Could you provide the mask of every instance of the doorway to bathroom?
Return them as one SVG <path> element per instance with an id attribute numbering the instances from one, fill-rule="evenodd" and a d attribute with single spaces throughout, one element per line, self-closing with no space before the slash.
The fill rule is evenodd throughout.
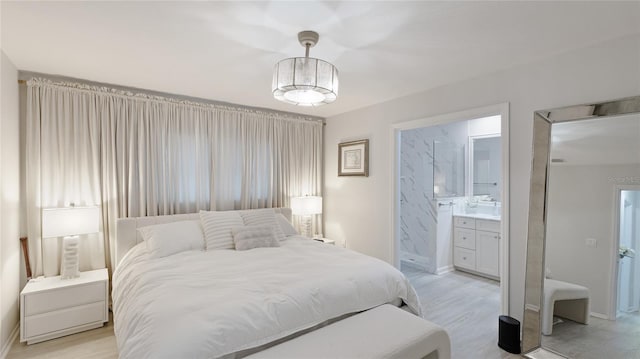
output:
<path id="1" fill-rule="evenodd" d="M 493 348 L 497 339 L 496 323 L 499 314 L 509 314 L 508 277 L 508 172 L 508 104 L 493 106 L 396 124 L 392 128 L 393 148 L 392 165 L 393 251 L 396 266 L 404 273 L 416 290 L 424 308 L 427 319 L 445 328 L 450 335 L 454 357 L 475 357 L 485 348 Z"/>
<path id="2" fill-rule="evenodd" d="M 616 281 L 617 285 L 617 296 L 615 317 L 628 316 L 640 317 L 640 268 L 636 254 L 640 240 L 640 186 L 625 186 L 617 190 L 618 209 L 617 214 L 618 232 L 618 246 L 615 261 L 617 265 L 618 280 Z"/>
<path id="3" fill-rule="evenodd" d="M 500 304 L 499 313 L 508 313 L 508 111 L 508 103 L 395 124 L 392 128 L 393 144 L 393 194 L 392 198 L 394 238 L 393 249 L 395 263 L 398 268 L 409 266 L 414 270 L 437 275 L 453 272 L 481 276 L 498 280 Z"/>
<path id="4" fill-rule="evenodd" d="M 455 270 L 459 270 L 499 281 L 499 243 L 501 211 L 501 115 L 492 116 L 458 121 L 445 124 L 402 130 L 400 134 L 400 260 L 402 265 L 407 265 L 431 274 L 442 274 Z"/>

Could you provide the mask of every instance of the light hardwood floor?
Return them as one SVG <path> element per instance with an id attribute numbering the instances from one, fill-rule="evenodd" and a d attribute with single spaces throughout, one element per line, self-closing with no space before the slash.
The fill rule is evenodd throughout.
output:
<path id="1" fill-rule="evenodd" d="M 420 298 L 425 319 L 442 326 L 449 334 L 452 346 L 452 359 L 478 358 L 497 359 L 522 357 L 504 351 L 497 346 L 498 338 L 498 318 L 500 314 L 500 288 L 498 282 L 462 272 L 456 271 L 440 275 L 431 275 L 408 266 L 403 266 L 402 271 L 412 284 Z"/>
<path id="2" fill-rule="evenodd" d="M 64 337 L 35 344 L 28 345 L 19 342 L 19 338 L 16 339 L 6 359 L 56 359 L 81 358 L 104 359 L 117 359 L 118 355 L 115 338 L 113 330 L 113 321 L 111 317 L 109 323 L 103 327 Z"/>
<path id="3" fill-rule="evenodd" d="M 499 286 L 496 282 L 460 272 L 453 272 L 438 276 L 426 274 L 408 266 L 401 269 L 414 286 L 420 297 L 426 319 L 444 327 L 452 339 L 452 358 L 520 358 L 520 356 L 507 353 L 497 347 L 497 331 L 499 311 Z M 588 326 L 566 320 L 553 326 L 552 336 L 542 336 L 543 346 L 569 357 L 579 359 L 640 359 L 640 313 L 620 315 L 616 321 L 607 320 L 591 317 Z"/>
<path id="4" fill-rule="evenodd" d="M 588 326 L 566 320 L 553 326 L 552 336 L 542 336 L 543 346 L 572 358 L 589 359 L 640 359 L 640 314 L 636 312 L 619 315 L 616 321 L 602 319 L 590 317 Z"/>

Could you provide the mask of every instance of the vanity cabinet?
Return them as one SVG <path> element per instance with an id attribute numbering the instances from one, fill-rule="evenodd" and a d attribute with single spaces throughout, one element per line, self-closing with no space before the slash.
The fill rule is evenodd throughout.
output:
<path id="1" fill-rule="evenodd" d="M 500 221 L 460 216 L 454 216 L 454 236 L 453 240 L 454 266 L 458 269 L 485 276 L 494 279 L 499 279 Z"/>

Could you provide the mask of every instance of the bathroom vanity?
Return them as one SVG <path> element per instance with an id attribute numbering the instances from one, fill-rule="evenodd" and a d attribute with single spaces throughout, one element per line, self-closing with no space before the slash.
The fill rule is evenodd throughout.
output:
<path id="1" fill-rule="evenodd" d="M 499 217 L 490 215 L 478 214 L 455 214 L 453 218 L 453 261 L 456 269 L 465 271 L 499 281 L 500 222 Z"/>

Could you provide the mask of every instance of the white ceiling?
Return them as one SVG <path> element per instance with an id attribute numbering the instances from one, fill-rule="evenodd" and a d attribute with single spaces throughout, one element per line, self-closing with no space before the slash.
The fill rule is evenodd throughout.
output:
<path id="1" fill-rule="evenodd" d="M 627 115 L 607 118 L 601 118 L 552 124 L 552 136 L 551 159 L 563 159 L 562 165 L 604 165 L 633 164 L 640 165 L 640 114 Z"/>
<path id="2" fill-rule="evenodd" d="M 221 101 L 327 117 L 388 100 L 548 57 L 562 52 L 634 33 L 640 33 L 640 2 L 418 2 L 357 2 L 351 1 L 329 2 L 304 1 L 296 2 L 265 1 L 259 2 L 53 2 L 1 1 L 1 47 L 20 70 L 39 72 Z M 275 62 L 287 57 L 303 56 L 304 50 L 297 42 L 297 32 L 308 29 L 320 32 L 320 43 L 311 50 L 311 56 L 333 62 L 340 71 L 339 97 L 335 103 L 315 108 L 302 108 L 278 102 L 271 97 L 271 73 Z"/>

